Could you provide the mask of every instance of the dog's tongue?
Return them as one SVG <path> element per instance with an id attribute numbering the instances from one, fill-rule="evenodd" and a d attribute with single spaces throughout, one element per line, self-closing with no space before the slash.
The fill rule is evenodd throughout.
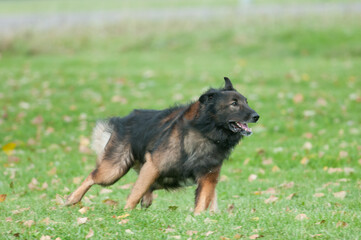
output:
<path id="1" fill-rule="evenodd" d="M 251 135 L 252 134 L 252 130 L 248 127 L 247 123 L 245 123 L 237 122 L 237 124 L 241 129 L 245 131 L 247 136 Z"/>

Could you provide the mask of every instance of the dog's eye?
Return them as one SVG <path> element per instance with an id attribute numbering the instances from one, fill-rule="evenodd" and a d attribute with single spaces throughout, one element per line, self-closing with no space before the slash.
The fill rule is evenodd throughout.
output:
<path id="1" fill-rule="evenodd" d="M 237 106 L 239 104 L 237 103 L 239 102 L 235 101 L 230 104 L 233 106 Z"/>

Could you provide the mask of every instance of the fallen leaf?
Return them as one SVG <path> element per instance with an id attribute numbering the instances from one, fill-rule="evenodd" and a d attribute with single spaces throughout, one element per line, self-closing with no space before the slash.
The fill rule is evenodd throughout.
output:
<path id="1" fill-rule="evenodd" d="M 343 169 L 339 168 L 329 168 L 328 171 L 329 174 L 340 172 L 343 172 Z"/>
<path id="2" fill-rule="evenodd" d="M 57 205 L 64 205 L 65 204 L 65 200 L 64 199 L 61 195 L 57 194 L 56 195 L 55 201 Z"/>
<path id="3" fill-rule="evenodd" d="M 9 156 L 12 155 L 13 152 L 16 146 L 16 143 L 12 142 L 11 142 L 7 144 L 2 147 L 3 152 L 7 155 Z"/>
<path id="4" fill-rule="evenodd" d="M 89 209 L 89 207 L 82 207 L 82 208 L 78 210 L 81 214 L 82 214 L 86 213 Z"/>
<path id="5" fill-rule="evenodd" d="M 13 214 L 18 214 L 23 212 L 26 211 L 30 210 L 30 207 L 26 208 L 23 208 L 15 210 L 12 211 Z"/>
<path id="6" fill-rule="evenodd" d="M 4 220 L 7 222 L 12 222 L 13 221 L 11 217 L 8 217 Z"/>
<path id="7" fill-rule="evenodd" d="M 6 200 L 7 194 L 0 194 L 0 202 L 4 202 Z"/>
<path id="8" fill-rule="evenodd" d="M 44 190 L 48 188 L 48 185 L 45 181 L 42 185 L 41 190 Z"/>
<path id="9" fill-rule="evenodd" d="M 309 132 L 305 133 L 304 132 L 303 137 L 304 137 L 308 139 L 312 139 L 313 138 L 313 134 Z"/>
<path id="10" fill-rule="evenodd" d="M 198 231 L 190 230 L 189 230 L 185 233 L 190 236 L 191 236 L 198 233 Z"/>
<path id="11" fill-rule="evenodd" d="M 47 236 L 42 235 L 40 239 L 41 240 L 51 240 L 51 237 L 46 235 Z"/>
<path id="12" fill-rule="evenodd" d="M 83 178 L 84 177 L 74 177 L 73 179 L 73 183 L 78 185 L 79 184 L 80 184 Z"/>
<path id="13" fill-rule="evenodd" d="M 305 142 L 303 146 L 303 148 L 307 150 L 311 150 L 312 148 L 312 143 L 310 142 Z"/>
<path id="14" fill-rule="evenodd" d="M 272 167 L 272 172 L 279 172 L 280 170 L 280 168 L 276 165 Z"/>
<path id="15" fill-rule="evenodd" d="M 54 167 L 48 171 L 47 173 L 50 177 L 51 176 L 55 175 L 57 170 L 56 167 Z"/>
<path id="16" fill-rule="evenodd" d="M 102 190 L 98 193 L 102 194 L 106 194 L 114 192 L 110 189 L 103 188 L 104 189 L 100 189 Z"/>
<path id="17" fill-rule="evenodd" d="M 38 188 L 37 186 L 39 183 L 36 178 L 32 178 L 31 182 L 28 184 L 28 188 L 31 190 L 34 190 Z"/>
<path id="18" fill-rule="evenodd" d="M 275 202 L 278 200 L 278 197 L 276 197 L 273 195 L 272 194 L 269 198 L 264 200 L 265 203 L 268 204 Z"/>
<path id="19" fill-rule="evenodd" d="M 174 229 L 169 226 L 164 230 L 165 233 L 174 232 L 175 232 L 175 229 Z"/>
<path id="20" fill-rule="evenodd" d="M 237 234 L 236 233 L 233 237 L 233 239 L 239 239 L 243 237 L 243 235 Z"/>
<path id="21" fill-rule="evenodd" d="M 346 227 L 349 225 L 347 223 L 343 221 L 339 221 L 338 223 L 337 221 L 336 227 Z"/>
<path id="22" fill-rule="evenodd" d="M 131 215 L 127 213 L 126 214 L 116 217 L 116 219 L 122 219 L 127 217 Z"/>
<path id="23" fill-rule="evenodd" d="M 320 197 L 324 197 L 324 193 L 316 193 L 312 196 L 319 198 Z"/>
<path id="24" fill-rule="evenodd" d="M 82 217 L 84 218 L 80 217 L 78 218 L 77 219 L 77 224 L 80 225 L 86 223 L 88 219 L 87 217 Z"/>
<path id="25" fill-rule="evenodd" d="M 103 200 L 103 203 L 110 206 L 114 206 L 118 205 L 118 202 L 110 199 L 107 199 Z"/>
<path id="26" fill-rule="evenodd" d="M 51 221 L 49 217 L 46 218 L 42 220 L 41 219 L 41 223 L 44 223 L 45 225 L 49 225 Z"/>
<path id="27" fill-rule="evenodd" d="M 123 185 L 118 188 L 120 189 L 130 189 L 133 185 L 133 183 L 129 183 L 124 185 Z"/>
<path id="28" fill-rule="evenodd" d="M 342 159 L 348 157 L 348 152 L 344 151 L 340 151 L 339 153 L 339 157 Z"/>
<path id="29" fill-rule="evenodd" d="M 44 120 L 42 116 L 38 115 L 40 116 L 35 117 L 32 121 L 31 123 L 35 125 L 39 125 L 43 123 Z"/>
<path id="30" fill-rule="evenodd" d="M 235 207 L 233 203 L 229 205 L 228 206 L 227 210 L 229 214 L 232 213 Z"/>
<path id="31" fill-rule="evenodd" d="M 339 191 L 341 192 L 337 192 L 333 193 L 334 197 L 338 198 L 339 199 L 344 199 L 345 198 L 347 194 L 346 191 Z"/>
<path id="32" fill-rule="evenodd" d="M 322 224 L 326 222 L 325 220 L 321 220 L 320 222 L 317 222 L 314 224 L 318 225 Z"/>
<path id="33" fill-rule="evenodd" d="M 266 158 L 262 160 L 262 164 L 265 165 L 269 165 L 273 163 L 273 159 L 271 158 Z"/>
<path id="34" fill-rule="evenodd" d="M 293 187 L 294 186 L 294 182 L 292 181 L 293 182 L 285 183 L 281 184 L 280 187 L 288 189 Z"/>
<path id="35" fill-rule="evenodd" d="M 295 219 L 300 221 L 308 219 L 307 215 L 305 214 L 298 214 L 295 218 Z"/>
<path id="36" fill-rule="evenodd" d="M 253 174 L 252 174 L 248 177 L 248 181 L 251 182 L 257 179 L 257 175 Z"/>
<path id="37" fill-rule="evenodd" d="M 309 161 L 310 160 L 306 157 L 303 157 L 300 163 L 303 165 L 307 165 Z"/>
<path id="38" fill-rule="evenodd" d="M 287 200 L 291 200 L 295 195 L 296 197 L 296 193 L 293 193 L 286 197 Z"/>
<path id="39" fill-rule="evenodd" d="M 344 170 L 345 173 L 348 174 L 353 173 L 355 170 L 354 169 L 349 167 L 345 167 Z"/>
<path id="40" fill-rule="evenodd" d="M 130 220 L 128 219 L 123 219 L 119 222 L 117 223 L 119 224 L 125 224 Z"/>
<path id="41" fill-rule="evenodd" d="M 250 236 L 249 235 L 249 239 L 256 239 L 264 237 L 263 235 L 255 234 Z"/>
<path id="42" fill-rule="evenodd" d="M 314 238 L 322 236 L 322 234 L 314 234 L 316 235 L 311 235 L 312 238 Z"/>
<path id="43" fill-rule="evenodd" d="M 36 223 L 32 220 L 28 220 L 24 222 L 23 225 L 29 227 L 30 227 Z"/>
<path id="44" fill-rule="evenodd" d="M 205 233 L 205 236 L 208 236 L 214 233 L 214 231 L 209 231 Z"/>
<path id="45" fill-rule="evenodd" d="M 125 232 L 126 233 L 130 234 L 134 234 L 135 233 L 130 230 L 131 229 L 126 229 Z"/>
<path id="46" fill-rule="evenodd" d="M 177 239 L 181 239 L 181 236 L 177 235 L 175 236 L 171 236 L 171 238 Z"/>
<path id="47" fill-rule="evenodd" d="M 94 235 L 94 231 L 90 228 L 88 233 L 85 238 L 87 239 L 93 237 Z"/>
<path id="48" fill-rule="evenodd" d="M 303 103 L 304 97 L 301 93 L 299 93 L 297 94 L 293 97 L 293 102 L 297 104 L 301 103 L 302 101 Z"/>
<path id="49" fill-rule="evenodd" d="M 221 176 L 219 180 L 220 182 L 224 182 L 229 180 L 229 178 L 225 175 L 221 175 Z"/>

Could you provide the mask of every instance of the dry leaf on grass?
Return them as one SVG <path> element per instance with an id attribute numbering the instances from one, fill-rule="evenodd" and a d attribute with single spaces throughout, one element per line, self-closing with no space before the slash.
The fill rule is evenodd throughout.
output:
<path id="1" fill-rule="evenodd" d="M 323 197 L 326 195 L 323 193 L 316 193 L 312 196 L 319 198 L 319 197 Z"/>
<path id="2" fill-rule="evenodd" d="M 102 188 L 104 189 L 101 189 L 99 193 L 102 194 L 106 194 L 114 192 L 110 189 Z"/>
<path id="3" fill-rule="evenodd" d="M 248 177 L 248 181 L 251 182 L 257 179 L 257 175 L 253 174 L 252 174 Z"/>
<path id="4" fill-rule="evenodd" d="M 285 183 L 281 184 L 280 187 L 288 189 L 293 187 L 294 186 L 294 182 L 292 181 L 293 182 Z"/>
<path id="5" fill-rule="evenodd" d="M 131 229 L 126 229 L 125 232 L 126 233 L 130 234 L 134 234 L 135 233 L 130 230 Z"/>
<path id="6" fill-rule="evenodd" d="M 30 227 L 36 223 L 32 220 L 28 220 L 24 222 L 23 225 L 29 227 Z"/>
<path id="7" fill-rule="evenodd" d="M 133 185 L 133 183 L 130 183 L 123 185 L 117 188 L 122 189 L 130 189 Z"/>
<path id="8" fill-rule="evenodd" d="M 87 217 L 82 217 L 84 218 L 80 217 L 78 218 L 77 219 L 77 224 L 80 225 L 85 223 L 89 220 L 88 219 Z"/>
<path id="9" fill-rule="evenodd" d="M 110 206 L 114 206 L 118 205 L 118 202 L 110 199 L 107 199 L 103 200 L 103 203 Z"/>
<path id="10" fill-rule="evenodd" d="M 255 234 L 252 235 L 248 238 L 251 239 L 256 239 L 264 237 L 263 235 Z"/>
<path id="11" fill-rule="evenodd" d="M 344 199 L 345 198 L 347 194 L 346 191 L 339 191 L 341 192 L 337 192 L 333 193 L 334 197 L 338 198 L 339 199 Z"/>
<path id="12" fill-rule="evenodd" d="M 278 197 L 276 197 L 272 195 L 269 197 L 269 198 L 264 200 L 265 203 L 268 204 L 275 202 L 278 200 Z"/>
<path id="13" fill-rule="evenodd" d="M 26 208 L 23 208 L 15 210 L 12 211 L 13 214 L 18 214 L 23 212 L 26 211 L 30 210 L 30 207 Z"/>
<path id="14" fill-rule="evenodd" d="M 41 240 L 51 240 L 51 237 L 46 235 L 47 236 L 42 235 L 40 239 Z"/>
<path id="15" fill-rule="evenodd" d="M 175 232 L 175 229 L 174 229 L 169 226 L 164 230 L 165 233 L 174 232 Z"/>
<path id="16" fill-rule="evenodd" d="M 322 224 L 326 222 L 325 220 L 321 220 L 320 222 L 317 222 L 314 224 L 318 225 Z"/>
<path id="17" fill-rule="evenodd" d="M 116 217 L 116 219 L 122 219 L 127 217 L 131 215 L 127 213 L 126 214 Z"/>
<path id="18" fill-rule="evenodd" d="M 117 223 L 119 224 L 125 224 L 129 222 L 129 219 L 123 219 L 119 222 Z"/>
<path id="19" fill-rule="evenodd" d="M 12 155 L 13 152 L 16 146 L 16 143 L 12 142 L 11 142 L 7 144 L 2 147 L 3 152 L 7 155 L 9 156 Z"/>
<path id="20" fill-rule="evenodd" d="M 185 233 L 190 236 L 191 236 L 198 233 L 198 231 L 190 230 L 189 230 Z"/>
<path id="21" fill-rule="evenodd" d="M 89 209 L 89 207 L 82 207 L 82 208 L 78 210 L 81 214 L 82 214 L 86 213 Z"/>
<path id="22" fill-rule="evenodd" d="M 209 231 L 205 233 L 205 236 L 208 236 L 214 233 L 214 231 Z"/>
<path id="23" fill-rule="evenodd" d="M 343 221 L 339 221 L 338 223 L 337 221 L 336 227 L 346 227 L 349 225 L 347 223 Z"/>
<path id="24" fill-rule="evenodd" d="M 296 193 L 293 193 L 286 197 L 287 200 L 291 200 L 295 195 L 296 197 Z"/>
<path id="25" fill-rule="evenodd" d="M 87 239 L 93 237 L 94 235 L 94 231 L 90 228 L 88 233 L 85 238 Z"/>
<path id="26" fill-rule="evenodd" d="M 6 200 L 7 194 L 0 194 L 0 202 L 4 202 Z"/>
<path id="27" fill-rule="evenodd" d="M 295 219 L 300 221 L 308 219 L 307 215 L 305 214 L 298 214 L 295 218 Z"/>

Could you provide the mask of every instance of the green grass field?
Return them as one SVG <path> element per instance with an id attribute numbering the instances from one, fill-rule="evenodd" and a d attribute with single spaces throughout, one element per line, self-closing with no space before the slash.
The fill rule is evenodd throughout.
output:
<path id="1" fill-rule="evenodd" d="M 41 33 L 31 32 L 0 38 L 0 146 L 0 230 L 2 239 L 83 239 L 87 236 L 94 239 L 256 239 L 361 239 L 361 177 L 360 106 L 361 98 L 361 18 L 354 16 L 266 19 L 228 19 L 197 22 L 192 21 L 159 23 L 127 22 L 98 29 L 55 30 Z M 262 116 L 259 123 L 252 125 L 255 134 L 243 140 L 224 164 L 217 189 L 220 212 L 215 214 L 206 213 L 196 216 L 192 214 L 195 186 L 172 193 L 159 190 L 152 206 L 147 210 L 123 211 L 125 200 L 136 177 L 132 171 L 106 191 L 95 185 L 87 194 L 81 205 L 70 207 L 61 206 L 65 198 L 95 166 L 95 154 L 89 151 L 88 141 L 96 120 L 110 116 L 127 114 L 134 108 L 162 109 L 177 103 L 186 103 L 195 99 L 210 86 L 222 87 L 224 75 L 230 77 L 238 90 L 248 97 L 250 106 Z"/>
<path id="2" fill-rule="evenodd" d="M 91 0 L 79 0 L 75 1 L 67 0 L 53 0 L 49 1 L 39 0 L 0 0 L 0 13 L 3 14 L 36 13 L 42 14 L 46 13 L 67 12 L 105 11 L 114 10 L 134 9 L 159 8 L 178 8 L 201 7 L 233 7 L 242 6 L 242 4 L 260 5 L 267 4 L 311 4 L 318 3 L 316 4 L 325 3 L 356 3 L 356 0 L 278 0 L 224 0 L 220 1 L 214 0 L 200 0 L 196 1 L 188 0 L 146 0 L 148 1 L 140 0 L 107 0 L 103 1 Z"/>

